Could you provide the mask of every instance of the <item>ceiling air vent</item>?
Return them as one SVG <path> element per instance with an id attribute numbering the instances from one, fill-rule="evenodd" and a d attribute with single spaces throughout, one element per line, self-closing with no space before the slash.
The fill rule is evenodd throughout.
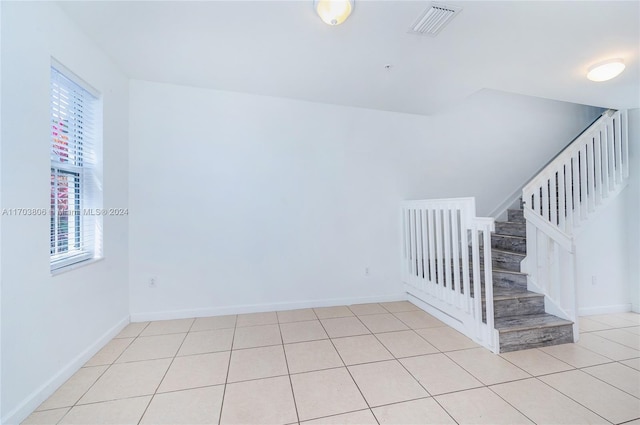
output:
<path id="1" fill-rule="evenodd" d="M 423 12 L 410 27 L 409 32 L 415 34 L 433 36 L 437 35 L 444 27 L 448 23 L 461 11 L 461 7 L 444 5 L 442 4 L 433 4 Z"/>

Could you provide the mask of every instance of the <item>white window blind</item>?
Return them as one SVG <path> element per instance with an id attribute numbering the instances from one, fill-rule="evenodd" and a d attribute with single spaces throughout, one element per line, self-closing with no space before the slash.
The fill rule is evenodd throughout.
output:
<path id="1" fill-rule="evenodd" d="M 51 180 L 50 203 L 51 211 L 50 234 L 50 262 L 52 271 L 83 261 L 102 257 L 102 218 L 100 211 L 102 204 L 102 186 L 99 180 L 98 165 L 101 153 L 97 149 L 101 135 L 100 100 L 77 82 L 79 80 L 67 71 L 51 67 L 51 149 L 50 153 L 51 165 Z"/>

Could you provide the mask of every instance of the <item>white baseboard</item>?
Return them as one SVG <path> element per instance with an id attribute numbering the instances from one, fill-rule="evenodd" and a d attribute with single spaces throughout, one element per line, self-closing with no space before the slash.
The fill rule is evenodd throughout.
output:
<path id="1" fill-rule="evenodd" d="M 49 397 L 76 372 L 92 357 L 122 330 L 129 322 L 129 317 L 127 316 L 106 332 L 93 343 L 63 367 L 52 377 L 22 401 L 19 405 L 0 420 L 0 424 L 9 425 L 19 424 L 28 416 L 43 402 Z"/>
<path id="2" fill-rule="evenodd" d="M 151 312 L 131 313 L 131 322 L 138 322 L 189 318 L 251 313 L 288 310 L 307 308 L 324 307 L 368 303 L 398 301 L 407 299 L 407 295 L 404 291 L 399 293 L 379 296 L 324 299 L 320 300 L 262 304 L 240 305 L 233 306 L 195 309 L 174 310 Z"/>
<path id="3" fill-rule="evenodd" d="M 632 306 L 629 302 L 629 304 L 624 304 L 604 306 L 584 308 L 578 308 L 578 316 L 585 316 L 605 314 L 610 314 L 628 312 L 632 311 Z"/>

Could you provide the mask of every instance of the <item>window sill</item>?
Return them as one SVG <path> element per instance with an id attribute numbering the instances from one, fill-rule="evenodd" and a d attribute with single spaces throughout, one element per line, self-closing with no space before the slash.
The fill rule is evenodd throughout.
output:
<path id="1" fill-rule="evenodd" d="M 92 258 L 68 265 L 61 267 L 51 271 L 50 273 L 52 277 L 84 267 L 88 266 L 95 263 L 102 261 L 104 257 L 98 258 Z"/>

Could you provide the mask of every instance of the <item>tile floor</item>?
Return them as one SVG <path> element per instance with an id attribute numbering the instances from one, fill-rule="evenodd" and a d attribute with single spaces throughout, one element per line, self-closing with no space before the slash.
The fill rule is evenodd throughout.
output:
<path id="1" fill-rule="evenodd" d="M 130 324 L 22 423 L 27 424 L 424 424 L 472 423 L 477 424 L 596 424 L 619 423 L 640 424 L 640 314 L 626 313 L 581 318 L 582 337 L 579 343 L 494 355 L 408 302 L 384 303 Z"/>

